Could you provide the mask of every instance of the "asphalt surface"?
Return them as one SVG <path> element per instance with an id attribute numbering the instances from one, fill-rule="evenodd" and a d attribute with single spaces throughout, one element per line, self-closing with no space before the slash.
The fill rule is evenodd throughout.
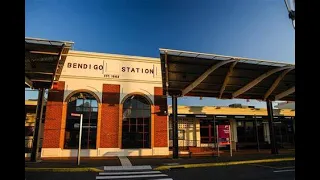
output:
<path id="1" fill-rule="evenodd" d="M 159 158 L 151 157 L 127 157 L 133 165 L 150 165 L 154 167 L 159 166 L 176 163 L 181 164 L 189 164 L 208 163 L 223 162 L 238 161 L 249 160 L 270 159 L 279 158 L 294 157 L 295 155 L 294 153 L 273 155 L 269 153 L 267 154 L 254 154 L 244 155 L 235 153 L 231 158 L 228 154 L 220 157 L 209 156 L 205 157 L 191 157 L 193 158 L 186 157 L 182 157 L 178 159 L 173 159 L 170 157 L 157 157 Z M 40 162 L 31 162 L 25 161 L 25 167 L 34 168 L 65 168 L 86 167 L 90 167 L 113 166 L 121 166 L 121 162 L 120 162 L 118 157 L 107 157 L 109 158 L 93 159 L 82 158 L 79 167 L 76 162 L 77 162 L 76 158 L 68 159 L 44 160 Z"/>
<path id="2" fill-rule="evenodd" d="M 86 172 L 81 172 L 71 173 L 61 172 L 63 173 L 57 172 L 25 172 L 25 179 L 28 180 L 95 180 L 96 178 L 96 174 L 98 173 Z"/>
<path id="3" fill-rule="evenodd" d="M 172 170 L 164 172 L 175 180 L 208 180 L 256 180 L 256 179 L 263 180 L 293 180 L 295 177 L 294 162 L 288 162 L 284 163 L 270 163 L 256 164 L 244 165 L 228 166 L 218 167 L 200 168 L 180 169 Z"/>
<path id="4" fill-rule="evenodd" d="M 65 160 L 58 160 L 60 159 L 54 160 L 48 160 L 37 162 L 31 162 L 25 161 L 25 167 L 34 168 L 67 168 L 86 167 L 92 167 L 111 166 L 121 166 L 121 164 L 118 157 L 109 157 L 111 158 L 101 159 L 81 159 L 80 161 L 80 165 L 77 165 L 77 160 L 76 158 Z"/>
<path id="5" fill-rule="evenodd" d="M 250 155 L 235 155 L 231 157 L 229 156 L 224 156 L 218 157 L 214 156 L 200 157 L 187 158 L 189 157 L 182 157 L 178 159 L 166 158 L 150 158 L 128 157 L 128 158 L 132 164 L 133 165 L 149 165 L 153 166 L 153 167 L 166 165 L 171 164 L 188 164 L 209 163 L 227 162 L 238 161 L 254 160 L 265 159 L 270 159 L 281 158 L 294 157 L 294 154 L 284 154 L 280 155 L 264 154 L 254 154 Z"/>
<path id="6" fill-rule="evenodd" d="M 167 177 L 176 180 L 216 180 L 254 180 L 258 179 L 267 180 L 291 180 L 295 178 L 295 171 L 294 167 L 295 165 L 294 161 L 287 161 L 285 162 L 264 163 L 256 164 L 237 165 L 231 166 L 212 167 L 204 168 L 176 169 L 160 172 L 169 176 Z M 67 173 L 61 172 L 25 172 L 26 180 L 68 180 L 72 179 L 81 180 L 95 180 L 98 173 L 90 172 L 71 172 Z M 141 178 L 133 178 L 136 180 Z M 130 178 L 123 178 L 126 179 L 132 179 Z"/>

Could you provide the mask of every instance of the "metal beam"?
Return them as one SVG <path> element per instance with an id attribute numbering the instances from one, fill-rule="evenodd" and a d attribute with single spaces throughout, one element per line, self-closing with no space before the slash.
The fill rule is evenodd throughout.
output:
<path id="1" fill-rule="evenodd" d="M 60 61 L 62 56 L 61 56 L 65 46 L 65 44 L 63 44 L 61 48 L 61 51 L 59 53 L 59 57 L 55 68 L 54 73 L 52 77 L 51 83 L 53 83 L 54 80 L 58 80 L 59 79 L 55 79 L 56 74 L 58 70 L 59 64 Z"/>
<path id="2" fill-rule="evenodd" d="M 183 96 L 192 90 L 208 77 L 211 73 L 220 67 L 228 63 L 230 63 L 236 61 L 235 59 L 231 59 L 229 60 L 224 60 L 214 65 L 203 73 L 200 77 L 199 77 L 192 83 L 184 89 L 182 91 L 182 96 Z"/>
<path id="3" fill-rule="evenodd" d="M 273 114 L 273 110 L 272 101 L 268 99 L 267 102 L 266 100 L 267 105 L 268 121 L 269 129 L 271 150 L 271 154 L 277 154 L 279 153 L 278 150 L 276 143 L 276 138 L 274 129 Z"/>
<path id="4" fill-rule="evenodd" d="M 55 52 L 51 52 L 37 51 L 28 51 L 33 54 L 38 54 L 51 55 L 55 55 L 59 56 L 60 54 L 60 53 Z M 60 55 L 62 56 L 66 56 L 69 54 L 62 54 Z"/>
<path id="5" fill-rule="evenodd" d="M 168 64 L 167 55 L 167 51 L 165 51 L 165 66 L 166 78 L 165 76 L 166 79 L 166 83 L 165 81 L 166 84 L 165 83 L 166 88 L 166 95 L 168 95 L 168 88 L 169 84 L 168 79 L 169 75 L 167 74 L 169 73 L 168 70 Z"/>
<path id="6" fill-rule="evenodd" d="M 27 71 L 24 73 L 31 74 L 41 74 L 48 75 L 52 75 L 55 73 L 45 72 L 35 72 L 31 71 Z"/>
<path id="7" fill-rule="evenodd" d="M 291 87 L 291 88 L 283 92 L 278 94 L 278 95 L 275 96 L 275 100 L 279 100 L 282 99 L 282 98 L 287 96 L 295 92 L 295 87 Z"/>
<path id="8" fill-rule="evenodd" d="M 25 76 L 25 84 L 27 85 L 31 88 L 33 88 L 33 83 L 30 79 Z"/>
<path id="9" fill-rule="evenodd" d="M 268 90 L 264 96 L 264 99 L 265 101 L 274 90 L 278 85 L 280 82 L 285 76 L 285 75 L 295 68 L 296 67 L 292 67 L 292 68 L 286 70 L 276 79 L 272 85 Z"/>
<path id="10" fill-rule="evenodd" d="M 39 89 L 38 96 L 37 106 L 36 113 L 36 119 L 34 132 L 33 139 L 31 156 L 30 161 L 35 162 L 38 160 L 39 147 L 40 137 L 41 127 L 43 112 L 44 103 L 44 99 L 45 89 L 41 88 L 43 89 Z"/>
<path id="11" fill-rule="evenodd" d="M 179 158 L 179 152 L 178 147 L 179 149 L 178 140 L 178 118 L 177 101 L 177 97 L 178 96 L 174 95 L 172 97 L 172 116 L 173 114 L 172 123 L 172 128 L 173 144 L 173 159 L 175 159 Z"/>
<path id="12" fill-rule="evenodd" d="M 45 80 L 41 79 L 43 80 L 39 79 L 32 79 L 33 82 L 53 82 L 50 80 Z"/>
<path id="13" fill-rule="evenodd" d="M 225 88 L 229 81 L 229 77 L 231 76 L 233 72 L 233 68 L 234 68 L 238 61 L 237 61 L 233 62 L 233 63 L 230 67 L 228 72 L 226 76 L 222 86 L 220 90 L 219 98 L 221 99 L 223 93 L 225 89 Z"/>
<path id="14" fill-rule="evenodd" d="M 266 78 L 275 73 L 292 67 L 293 66 L 284 66 L 286 67 L 281 67 L 273 69 L 261 75 L 249 83 L 232 94 L 232 97 L 235 98 L 249 90 L 256 85 Z"/>

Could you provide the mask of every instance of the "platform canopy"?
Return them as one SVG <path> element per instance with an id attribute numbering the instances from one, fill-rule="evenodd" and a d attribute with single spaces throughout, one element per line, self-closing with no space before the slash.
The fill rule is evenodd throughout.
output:
<path id="1" fill-rule="evenodd" d="M 210 97 L 225 99 L 231 99 L 236 98 L 241 99 L 274 100 L 295 101 L 295 64 L 285 63 L 238 57 L 227 56 L 194 52 L 166 49 L 161 48 L 160 53 L 162 72 L 163 93 L 168 95 L 187 96 Z"/>
<path id="2" fill-rule="evenodd" d="M 26 36 L 25 41 L 25 87 L 36 88 L 34 89 L 43 88 L 48 89 L 52 87 L 53 81 L 58 81 L 65 61 L 67 55 L 70 49 L 72 48 L 73 42 L 63 41 L 57 41 L 41 39 L 33 38 L 27 38 Z"/>

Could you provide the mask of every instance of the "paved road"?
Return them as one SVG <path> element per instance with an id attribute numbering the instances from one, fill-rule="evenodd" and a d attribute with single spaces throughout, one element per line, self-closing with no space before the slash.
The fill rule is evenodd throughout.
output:
<path id="1" fill-rule="evenodd" d="M 167 174 L 175 180 L 193 180 L 197 179 L 202 180 L 251 180 L 261 179 L 266 180 L 293 180 L 295 177 L 294 161 L 290 161 L 292 162 L 271 163 L 255 164 L 247 165 L 225 166 L 217 167 L 199 168 L 181 169 L 171 170 L 163 173 Z"/>
<path id="2" fill-rule="evenodd" d="M 89 172 L 74 172 L 70 173 L 62 172 L 25 172 L 25 179 L 28 180 L 95 180 L 96 178 L 97 173 Z"/>
<path id="3" fill-rule="evenodd" d="M 158 180 L 174 180 L 167 175 L 159 171 L 152 170 L 152 167 L 149 165 L 145 165 L 143 166 L 105 166 L 104 168 L 104 172 L 100 172 L 95 179 L 139 179 Z"/>
<path id="4" fill-rule="evenodd" d="M 157 177 L 159 179 L 171 178 L 174 180 L 230 180 L 254 180 L 258 179 L 269 180 L 293 180 L 295 176 L 294 161 L 286 161 L 288 162 L 267 163 L 244 165 L 227 166 L 215 167 L 201 168 L 179 169 L 172 170 L 168 171 L 157 172 L 154 174 L 165 174 L 169 176 Z M 77 180 L 95 180 L 103 174 L 95 173 L 91 172 L 71 173 L 65 173 L 43 172 L 26 172 L 25 174 L 26 180 L 68 180 L 72 179 Z M 140 179 L 150 179 L 150 177 L 142 178 L 136 176 L 135 180 Z M 127 174 L 125 178 L 119 178 L 122 179 L 129 179 Z M 138 175 L 136 174 L 130 174 L 133 175 Z"/>

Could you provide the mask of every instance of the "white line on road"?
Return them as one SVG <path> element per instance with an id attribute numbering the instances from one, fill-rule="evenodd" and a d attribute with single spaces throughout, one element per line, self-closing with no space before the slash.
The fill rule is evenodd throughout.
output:
<path id="1" fill-rule="evenodd" d="M 125 156 L 118 156 L 118 157 L 120 161 L 122 166 L 132 166 L 132 165 L 129 159 Z"/>
<path id="2" fill-rule="evenodd" d="M 291 167 L 291 169 L 296 167 L 294 166 L 290 166 L 288 167 L 284 167 L 276 168 L 277 170 L 286 169 L 290 169 Z"/>
<path id="3" fill-rule="evenodd" d="M 104 166 L 104 170 L 106 171 L 117 170 L 121 171 L 122 169 L 122 171 L 125 170 L 150 170 L 152 169 L 150 165 L 147 165 L 143 166 Z"/>
<path id="4" fill-rule="evenodd" d="M 281 172 L 286 172 L 295 171 L 295 169 L 285 169 L 287 170 L 282 170 L 272 171 L 276 173 Z"/>
<path id="5" fill-rule="evenodd" d="M 97 176 L 96 179 L 116 179 L 131 178 L 141 178 L 156 177 L 160 177 L 169 176 L 165 174 L 151 174 L 149 175 L 139 175 L 123 176 Z"/>
<path id="6" fill-rule="evenodd" d="M 100 172 L 99 175 L 123 175 L 138 174 L 153 174 L 162 173 L 159 171 L 140 171 L 142 172 L 138 171 L 140 172 L 110 172 L 104 173 L 106 172 Z"/>

